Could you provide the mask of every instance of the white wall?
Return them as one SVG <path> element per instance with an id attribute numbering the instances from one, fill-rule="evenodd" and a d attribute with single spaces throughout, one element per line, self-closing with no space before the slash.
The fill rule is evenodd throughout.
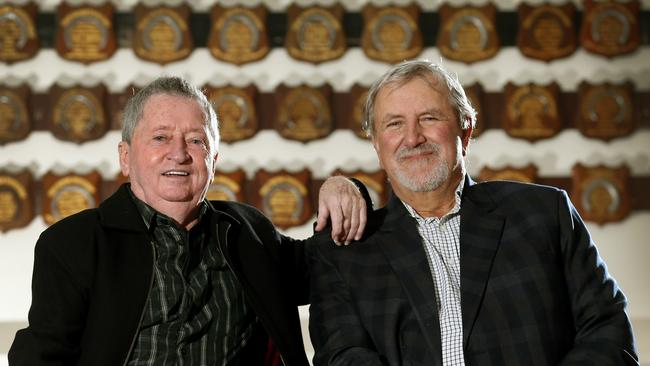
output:
<path id="1" fill-rule="evenodd" d="M 78 82 L 88 85 L 103 82 L 111 92 L 121 92 L 129 83 L 143 84 L 161 74 L 180 74 L 200 86 L 206 83 L 243 85 L 252 82 L 263 92 L 271 92 L 281 83 L 296 84 L 306 81 L 314 86 L 328 81 L 336 91 L 346 91 L 356 82 L 367 85 L 384 71 L 389 65 L 368 60 L 359 49 L 351 49 L 341 59 L 316 66 L 293 60 L 281 49 L 274 49 L 264 60 L 239 67 L 217 61 L 204 49 L 197 49 L 187 60 L 162 67 L 136 58 L 130 49 L 121 49 L 108 61 L 87 66 L 62 60 L 52 49 L 41 51 L 34 59 L 12 65 L 0 64 L 0 80 L 7 82 L 27 81 L 34 92 L 45 92 L 56 82 L 67 84 Z M 533 162 L 541 177 L 570 176 L 574 163 L 618 165 L 625 162 L 631 169 L 632 176 L 650 176 L 650 129 L 645 128 L 628 137 L 608 142 L 585 138 L 575 130 L 566 130 L 554 138 L 533 143 L 512 139 L 499 130 L 488 130 L 472 144 L 468 170 L 474 175 L 484 166 L 500 167 L 506 165 L 523 166 Z M 471 65 L 447 61 L 445 66 L 458 73 L 462 83 L 481 82 L 487 91 L 500 91 L 507 82 L 523 83 L 528 82 L 546 83 L 555 80 L 563 91 L 575 91 L 581 81 L 599 82 L 631 80 L 638 90 L 650 91 L 650 47 L 646 46 L 631 55 L 609 59 L 592 55 L 580 49 L 567 59 L 546 63 L 525 58 L 513 47 L 503 48 L 495 58 Z M 258 168 L 300 170 L 307 166 L 316 178 L 323 178 L 338 168 L 374 171 L 379 168 L 370 144 L 356 137 L 349 131 L 337 131 L 325 139 L 305 144 L 285 140 L 273 131 L 263 131 L 250 140 L 230 145 L 222 144 L 219 168 L 226 170 L 243 167 L 250 178 Z M 650 247 L 647 240 L 650 235 L 650 211 L 636 211 L 622 222 L 600 226 L 592 224 L 588 225 L 611 272 L 630 299 L 629 311 L 635 326 L 643 361 L 650 359 L 650 293 L 647 281 L 650 276 Z M 117 152 L 119 133 L 113 130 L 100 140 L 79 145 L 56 140 L 47 132 L 34 132 L 23 142 L 0 146 L 0 167 L 29 167 L 37 180 L 48 170 L 73 170 L 79 172 L 97 168 L 105 179 L 112 179 L 118 171 Z M 25 321 L 30 301 L 30 285 L 34 242 L 45 226 L 38 216 L 28 227 L 0 234 L 0 334 L 0 354 L 8 350 L 7 329 Z M 308 224 L 286 232 L 301 237 L 309 235 L 312 227 Z M 435 48 L 429 48 L 419 57 L 439 61 L 440 55 Z M 284 10 L 288 1 L 270 1 L 266 4 L 274 10 Z M 501 9 L 514 9 L 517 1 L 496 2 Z M 358 10 L 365 1 L 345 3 L 349 10 Z M 116 2 L 120 8 L 129 9 L 136 0 Z M 197 1 L 196 9 L 208 9 L 211 1 Z M 46 9 L 54 7 L 60 1 L 48 0 L 43 3 Z M 650 9 L 650 0 L 644 0 L 643 8 Z M 421 2 L 426 9 L 434 8 Z"/>

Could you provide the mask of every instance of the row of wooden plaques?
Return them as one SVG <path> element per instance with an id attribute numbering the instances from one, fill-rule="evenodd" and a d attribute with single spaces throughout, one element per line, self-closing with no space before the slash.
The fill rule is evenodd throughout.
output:
<path id="1" fill-rule="evenodd" d="M 121 184 L 128 180 L 120 174 L 113 180 L 104 180 L 96 170 L 85 175 L 72 173 L 61 175 L 48 172 L 38 182 L 27 169 L 11 172 L 0 169 L 0 232 L 27 226 L 38 211 L 48 225 L 82 210 L 95 207 Z M 614 168 L 602 166 L 591 167 L 575 164 L 570 178 L 542 178 L 537 176 L 537 168 L 533 165 L 520 168 L 507 167 L 499 169 L 483 168 L 478 177 L 478 181 L 511 180 L 532 183 L 551 184 L 569 191 L 575 205 L 584 219 L 602 224 L 621 220 L 627 217 L 632 209 L 650 210 L 650 196 L 647 190 L 650 177 L 631 177 L 627 166 L 623 165 Z M 207 198 L 211 200 L 225 200 L 245 202 L 257 207 L 281 229 L 305 224 L 314 214 L 318 189 L 323 180 L 313 179 L 309 170 L 305 169 L 299 172 L 257 170 L 252 179 L 247 179 L 245 171 L 218 172 L 207 193 Z M 358 179 L 366 185 L 376 208 L 383 206 L 388 198 L 390 186 L 383 171 L 369 172 L 360 171 L 352 172 L 337 170 L 332 175 L 340 174 Z"/>

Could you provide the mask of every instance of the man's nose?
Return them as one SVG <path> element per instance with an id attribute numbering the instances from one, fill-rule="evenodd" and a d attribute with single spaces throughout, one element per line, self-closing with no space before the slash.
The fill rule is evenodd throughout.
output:
<path id="1" fill-rule="evenodd" d="M 170 145 L 170 150 L 168 154 L 168 158 L 180 163 L 187 162 L 190 158 L 190 156 L 187 143 L 184 139 L 180 138 L 175 138 L 177 139 L 173 139 Z"/>
<path id="2" fill-rule="evenodd" d="M 417 146 L 422 143 L 426 141 L 426 139 L 422 132 L 422 128 L 418 122 L 419 121 L 412 121 L 407 124 L 405 132 L 404 141 L 407 146 Z"/>

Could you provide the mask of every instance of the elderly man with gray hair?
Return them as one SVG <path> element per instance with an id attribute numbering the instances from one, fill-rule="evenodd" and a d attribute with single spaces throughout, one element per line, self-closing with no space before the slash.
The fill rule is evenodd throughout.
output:
<path id="1" fill-rule="evenodd" d="M 203 93 L 184 79 L 163 76 L 143 88 L 128 103 L 125 109 L 122 140 L 119 144 L 119 159 L 122 172 L 130 180 L 95 209 L 87 210 L 64 219 L 44 231 L 36 244 L 29 326 L 18 332 L 9 353 L 9 365 L 134 365 L 271 365 L 279 363 L 279 356 L 285 365 L 308 365 L 301 336 L 297 306 L 308 300 L 308 272 L 304 256 L 305 243 L 281 235 L 261 212 L 245 204 L 205 200 L 206 193 L 214 175 L 218 154 L 219 133 L 215 112 Z M 365 221 L 366 203 L 354 183 L 340 177 L 327 179 L 321 192 L 318 229 L 324 228 L 328 215 L 334 220 L 332 240 L 347 242 L 361 235 Z"/>
<path id="2" fill-rule="evenodd" d="M 307 248 L 312 270 L 310 333 L 315 350 L 314 366 L 327 365 L 495 365 L 638 365 L 631 324 L 626 314 L 626 299 L 606 268 L 584 224 L 565 192 L 557 188 L 503 181 L 475 183 L 466 172 L 465 163 L 476 115 L 457 78 L 439 65 L 424 61 L 408 61 L 393 67 L 371 86 L 366 105 L 366 127 L 382 168 L 387 172 L 393 192 L 386 206 L 370 215 L 364 239 L 345 247 L 336 247 L 321 233 L 321 244 Z"/>

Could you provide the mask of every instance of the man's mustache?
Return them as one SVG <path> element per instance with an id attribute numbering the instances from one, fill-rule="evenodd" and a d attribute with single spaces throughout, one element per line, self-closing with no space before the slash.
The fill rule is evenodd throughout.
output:
<path id="1" fill-rule="evenodd" d="M 403 147 L 398 150 L 396 157 L 399 160 L 412 157 L 412 156 L 419 155 L 425 153 L 430 153 L 435 156 L 438 156 L 440 152 L 440 145 L 433 143 L 425 143 L 414 147 Z"/>

